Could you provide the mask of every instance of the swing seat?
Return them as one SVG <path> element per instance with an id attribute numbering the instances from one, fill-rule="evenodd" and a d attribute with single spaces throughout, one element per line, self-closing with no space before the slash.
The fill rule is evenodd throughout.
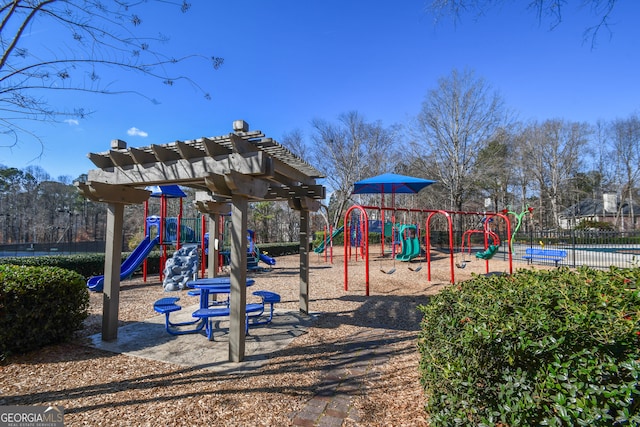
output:
<path id="1" fill-rule="evenodd" d="M 498 250 L 499 249 L 499 245 L 489 245 L 489 246 L 486 251 L 476 253 L 476 258 L 481 259 L 488 260 L 492 258 Z"/>

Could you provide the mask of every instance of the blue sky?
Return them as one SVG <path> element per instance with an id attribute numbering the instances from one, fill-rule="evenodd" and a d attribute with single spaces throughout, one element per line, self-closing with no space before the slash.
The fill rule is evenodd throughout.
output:
<path id="1" fill-rule="evenodd" d="M 140 76 L 117 73 L 104 79 L 115 88 L 136 89 L 160 101 L 158 105 L 136 95 L 96 96 L 65 93 L 47 96 L 53 105 L 83 106 L 95 113 L 76 123 L 31 123 L 29 128 L 44 140 L 44 153 L 36 160 L 40 147 L 26 140 L 14 149 L 0 148 L 0 165 L 22 168 L 31 165 L 40 166 L 54 178 L 65 174 L 74 178 L 94 167 L 85 154 L 108 150 L 111 139 L 124 139 L 131 148 L 230 133 L 233 120 L 242 119 L 276 140 L 297 127 L 310 137 L 310 120 L 317 118 L 333 121 L 341 113 L 356 110 L 370 121 L 380 120 L 384 125 L 405 124 L 419 112 L 426 93 L 454 69 L 471 69 L 497 90 L 521 121 L 557 118 L 590 122 L 626 117 L 640 109 L 640 93 L 638 44 L 640 32 L 634 18 L 640 15 L 640 2 L 620 1 L 612 18 L 612 33 L 600 32 L 595 49 L 583 39 L 583 30 L 597 22 L 597 17 L 573 4 L 566 6 L 563 23 L 551 31 L 549 21 L 540 22 L 522 2 L 507 2 L 481 17 L 465 16 L 455 26 L 451 18 L 434 25 L 434 18 L 426 13 L 424 0 L 386 1 L 291 0 L 192 1 L 192 10 L 185 15 L 158 6 L 139 12 L 148 31 L 168 34 L 172 39 L 161 49 L 176 55 L 195 52 L 224 57 L 225 63 L 217 72 L 196 63 L 184 70 L 213 95 L 209 102 L 184 82 L 170 87 Z M 30 36 L 29 43 L 47 41 L 51 34 L 41 31 Z M 141 132 L 132 134 L 127 132 L 135 128 Z"/>

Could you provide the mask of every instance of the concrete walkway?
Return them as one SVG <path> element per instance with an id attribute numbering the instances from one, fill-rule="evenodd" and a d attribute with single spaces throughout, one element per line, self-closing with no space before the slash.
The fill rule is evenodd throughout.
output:
<path id="1" fill-rule="evenodd" d="M 273 320 L 270 324 L 250 328 L 245 343 L 245 358 L 243 362 L 229 362 L 228 320 L 220 321 L 212 342 L 207 339 L 204 330 L 198 333 L 175 336 L 168 334 L 165 328 L 165 315 L 160 315 L 141 322 L 137 322 L 121 326 L 118 330 L 118 339 L 109 342 L 102 341 L 100 333 L 87 338 L 86 345 L 107 351 L 195 368 L 212 370 L 218 372 L 228 373 L 254 369 L 263 365 L 270 355 L 288 346 L 294 338 L 305 333 L 314 320 L 314 316 L 305 316 L 298 312 L 275 310 Z M 199 307 L 195 306 L 185 307 L 179 312 L 171 314 L 171 322 L 182 322 L 194 319 L 189 315 Z"/>

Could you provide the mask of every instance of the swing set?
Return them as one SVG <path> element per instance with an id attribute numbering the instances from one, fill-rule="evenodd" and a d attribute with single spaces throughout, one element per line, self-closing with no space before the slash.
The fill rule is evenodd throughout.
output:
<path id="1" fill-rule="evenodd" d="M 455 267 L 457 263 L 461 269 L 466 263 L 455 262 L 454 238 L 452 216 L 456 215 L 471 216 L 481 216 L 485 218 L 482 230 L 467 230 L 463 236 L 467 241 L 467 250 L 470 251 L 470 238 L 473 233 L 484 233 L 484 250 L 476 254 L 476 258 L 485 260 L 487 275 L 489 271 L 489 260 L 495 255 L 500 245 L 500 240 L 497 234 L 489 228 L 489 224 L 496 218 L 502 219 L 506 225 L 506 234 L 509 247 L 511 247 L 511 224 L 507 215 L 499 212 L 492 212 L 488 213 L 407 208 L 403 210 L 421 215 L 427 215 L 425 222 L 424 246 L 426 255 L 427 281 L 431 281 L 431 225 L 434 217 L 444 216 L 448 231 L 448 237 L 451 283 L 455 283 Z M 361 256 L 365 264 L 365 295 L 369 295 L 370 288 L 369 249 L 369 220 L 367 211 L 373 211 L 382 212 L 386 210 L 396 211 L 396 209 L 373 206 L 353 205 L 346 211 L 344 224 L 349 224 L 353 217 L 357 217 L 361 226 L 357 228 L 362 234 L 358 242 Z M 404 225 L 403 231 L 407 241 L 401 252 L 396 255 L 392 249 L 393 267 L 388 270 L 380 269 L 384 274 L 393 274 L 396 270 L 396 261 L 408 261 L 420 257 L 420 266 L 414 269 L 409 266 L 409 270 L 419 272 L 422 268 L 421 250 L 419 248 L 417 255 L 408 257 L 409 248 L 413 249 L 412 254 L 416 253 L 415 247 L 420 248 L 419 226 L 415 225 Z M 344 289 L 348 292 L 348 268 L 351 257 L 350 235 L 352 227 L 345 227 L 344 250 L 345 257 L 344 268 Z M 507 251 L 509 266 L 509 274 L 513 274 L 512 251 Z M 408 237 L 413 230 L 415 237 Z"/>
<path id="2" fill-rule="evenodd" d="M 463 259 L 456 262 L 456 267 L 461 268 L 465 268 L 467 263 L 471 261 L 466 259 L 465 254 L 470 256 L 472 248 L 471 239 L 473 234 L 482 234 L 484 239 L 484 249 L 475 253 L 475 258 L 480 259 L 489 260 L 496 254 L 501 244 L 499 235 L 491 229 L 490 224 L 494 221 L 492 217 L 483 216 L 483 217 L 480 221 L 481 228 L 470 229 L 465 231 L 462 236 L 459 254 Z"/>

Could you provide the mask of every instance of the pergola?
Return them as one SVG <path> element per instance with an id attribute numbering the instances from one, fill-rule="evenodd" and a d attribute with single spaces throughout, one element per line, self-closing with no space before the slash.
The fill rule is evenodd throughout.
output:
<path id="1" fill-rule="evenodd" d="M 249 131 L 246 121 L 233 121 L 233 132 L 226 135 L 207 137 L 139 148 L 127 148 L 126 141 L 112 140 L 110 151 L 88 154 L 89 159 L 98 167 L 88 172 L 87 181 L 75 183 L 80 192 L 91 200 L 108 203 L 103 300 L 102 339 L 108 342 L 117 339 L 123 221 L 124 205 L 143 203 L 151 195 L 146 186 L 175 184 L 196 189 L 196 205 L 201 212 L 209 215 L 209 228 L 214 236 L 219 235 L 219 216 L 231 213 L 231 292 L 230 296 L 229 361 L 236 362 L 243 361 L 245 350 L 245 333 L 247 257 L 246 245 L 248 205 L 250 201 L 288 201 L 290 207 L 300 212 L 300 311 L 309 314 L 309 213 L 320 209 L 320 200 L 325 199 L 325 188 L 315 180 L 323 177 L 320 172 L 260 131 Z M 218 256 L 213 237 L 209 242 L 208 275 L 213 278 L 218 270 Z"/>

